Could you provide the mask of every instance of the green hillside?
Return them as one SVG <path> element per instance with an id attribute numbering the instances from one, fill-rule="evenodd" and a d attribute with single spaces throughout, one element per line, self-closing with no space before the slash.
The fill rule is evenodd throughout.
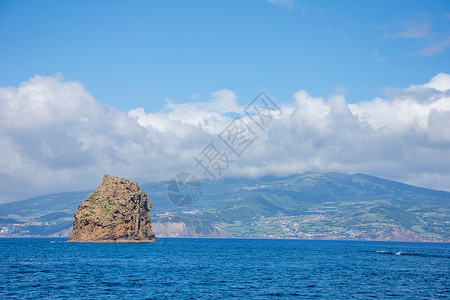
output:
<path id="1" fill-rule="evenodd" d="M 193 206 L 186 208 L 175 207 L 167 198 L 167 183 L 141 184 L 153 203 L 152 212 L 153 216 L 152 223 L 168 229 L 159 231 L 159 236 L 218 236 L 322 239 L 357 239 L 421 241 L 450 241 L 450 220 L 449 215 L 450 193 L 421 188 L 363 174 L 350 175 L 338 173 L 315 174 L 311 173 L 281 178 L 271 177 L 252 179 L 227 178 L 215 183 L 203 182 L 202 198 Z M 71 226 L 73 212 L 90 192 L 71 192 L 39 197 L 17 202 L 0 205 L 0 226 L 4 227 L 13 224 L 18 235 L 36 235 L 67 234 L 67 228 Z M 183 224 L 188 230 L 188 234 L 170 231 L 170 224 Z"/>

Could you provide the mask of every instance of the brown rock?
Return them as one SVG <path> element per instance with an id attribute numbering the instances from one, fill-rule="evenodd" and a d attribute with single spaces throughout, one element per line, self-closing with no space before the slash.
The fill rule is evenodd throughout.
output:
<path id="1" fill-rule="evenodd" d="M 94 193 L 90 194 L 79 206 L 75 214 L 75 218 L 73 228 L 68 242 L 112 242 L 119 243 L 142 242 L 157 242 L 150 225 L 151 216 L 150 211 L 152 204 L 148 199 L 147 196 L 137 183 L 122 178 L 104 175 L 103 181 Z"/>

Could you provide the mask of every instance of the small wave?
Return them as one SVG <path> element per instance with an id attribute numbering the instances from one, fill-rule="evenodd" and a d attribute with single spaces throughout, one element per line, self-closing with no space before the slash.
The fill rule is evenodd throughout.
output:
<path id="1" fill-rule="evenodd" d="M 424 253 L 418 253 L 400 252 L 402 251 L 394 252 L 382 250 L 374 250 L 376 251 L 368 250 L 363 250 L 362 252 L 374 253 L 386 255 L 406 256 L 410 256 L 427 257 L 443 258 L 450 259 L 450 256 L 441 255 L 437 255 Z"/>

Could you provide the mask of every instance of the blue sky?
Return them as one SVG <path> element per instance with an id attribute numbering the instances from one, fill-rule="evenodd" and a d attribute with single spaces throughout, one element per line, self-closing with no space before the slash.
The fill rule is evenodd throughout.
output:
<path id="1" fill-rule="evenodd" d="M 440 72 L 450 72 L 450 1 L 270 1 L 94 1 L 4 1 L 0 2 L 0 86 L 15 86 L 35 75 L 53 75 L 59 72 L 68 80 L 80 81 L 97 100 L 123 110 L 142 107 L 149 111 L 158 111 L 165 105 L 165 97 L 177 102 L 187 102 L 193 99 L 206 100 L 211 92 L 225 88 L 236 92 L 239 103 L 246 103 L 261 90 L 269 92 L 281 102 L 289 102 L 297 90 L 304 89 L 316 96 L 325 96 L 335 93 L 345 93 L 348 102 L 365 101 L 385 94 L 385 88 L 396 88 L 425 82 Z"/>
<path id="2" fill-rule="evenodd" d="M 0 203 L 51 193 L 95 188 L 105 173 L 135 180 L 141 183 L 171 179 L 176 173 L 189 172 L 202 179 L 209 177 L 196 166 L 195 159 L 212 141 L 225 152 L 227 147 L 219 138 L 236 115 L 242 116 L 245 106 L 261 91 L 267 92 L 283 111 L 267 130 L 252 129 L 258 135 L 253 144 L 224 172 L 223 176 L 257 177 L 266 175 L 283 176 L 308 172 L 364 173 L 420 186 L 450 191 L 450 1 L 302 1 L 298 0 L 212 1 L 0 1 Z M 243 116 L 242 122 L 255 125 L 249 117 Z"/>

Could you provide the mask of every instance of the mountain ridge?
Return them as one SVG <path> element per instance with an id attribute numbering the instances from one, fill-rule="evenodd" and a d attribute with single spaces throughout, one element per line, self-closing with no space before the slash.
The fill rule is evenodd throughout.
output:
<path id="1" fill-rule="evenodd" d="M 349 174 L 332 172 L 328 173 L 309 173 L 280 177 L 267 176 L 253 179 L 233 178 L 222 178 L 215 183 L 203 181 L 203 196 L 194 206 L 183 208 L 177 207 L 171 203 L 167 197 L 167 182 L 141 184 L 142 188 L 149 196 L 154 205 L 152 211 L 152 227 L 161 228 L 159 232 L 155 230 L 157 237 L 169 236 L 180 237 L 209 237 L 213 236 L 234 237 L 338 239 L 429 241 L 450 241 L 449 214 L 450 192 L 428 189 L 361 173 Z M 14 220 L 22 223 L 13 228 L 11 236 L 18 235 L 39 235 L 39 229 L 47 235 L 65 235 L 73 219 L 67 215 L 73 213 L 79 204 L 91 191 L 82 191 L 48 195 L 0 205 L 0 225 L 4 228 Z"/>

